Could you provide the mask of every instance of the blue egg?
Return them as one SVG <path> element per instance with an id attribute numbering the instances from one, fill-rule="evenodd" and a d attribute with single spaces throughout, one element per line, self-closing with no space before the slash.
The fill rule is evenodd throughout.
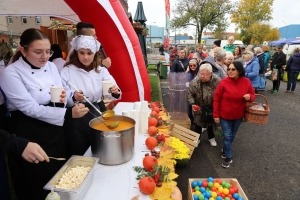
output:
<path id="1" fill-rule="evenodd" d="M 199 200 L 199 196 L 196 194 L 194 194 L 193 197 L 194 200 Z"/>
<path id="2" fill-rule="evenodd" d="M 212 197 L 211 196 L 211 192 L 210 191 L 206 191 L 205 193 L 205 197 L 208 198 Z"/>
<path id="3" fill-rule="evenodd" d="M 231 196 L 235 199 L 238 199 L 240 197 L 238 193 L 235 193 Z"/>
<path id="4" fill-rule="evenodd" d="M 200 188 L 202 185 L 202 181 L 198 181 L 197 184 Z"/>
<path id="5" fill-rule="evenodd" d="M 203 194 L 207 191 L 206 190 L 204 187 L 201 187 L 200 190 Z"/>
<path id="6" fill-rule="evenodd" d="M 193 188 L 197 186 L 197 182 L 195 181 L 194 180 L 191 184 Z"/>
<path id="7" fill-rule="evenodd" d="M 213 182 L 215 180 L 211 177 L 208 177 L 208 182 Z"/>

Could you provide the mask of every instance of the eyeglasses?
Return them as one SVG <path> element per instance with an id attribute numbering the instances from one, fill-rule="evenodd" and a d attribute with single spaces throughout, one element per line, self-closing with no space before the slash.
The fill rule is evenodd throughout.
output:
<path id="1" fill-rule="evenodd" d="M 236 69 L 234 68 L 227 68 L 227 71 L 236 71 Z"/>
<path id="2" fill-rule="evenodd" d="M 42 57 L 45 53 L 46 55 L 46 57 L 51 57 L 52 56 L 54 52 L 51 50 L 41 51 L 43 50 L 32 50 L 34 51 L 29 51 L 35 54 L 39 57 Z"/>

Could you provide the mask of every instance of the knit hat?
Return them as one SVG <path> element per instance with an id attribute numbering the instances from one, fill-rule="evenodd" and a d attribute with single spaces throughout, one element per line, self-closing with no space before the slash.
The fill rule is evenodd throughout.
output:
<path id="1" fill-rule="evenodd" d="M 220 47 L 221 43 L 221 40 L 217 40 L 213 42 L 215 43 L 214 44 L 219 47 Z"/>

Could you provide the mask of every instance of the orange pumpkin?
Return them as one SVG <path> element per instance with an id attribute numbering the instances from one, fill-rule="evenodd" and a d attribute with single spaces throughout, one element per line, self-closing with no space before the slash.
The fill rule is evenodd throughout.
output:
<path id="1" fill-rule="evenodd" d="M 158 129 L 154 126 L 150 126 L 148 129 L 148 134 L 151 136 L 153 136 L 157 134 L 158 133 Z"/>
<path id="2" fill-rule="evenodd" d="M 149 150 L 154 150 L 154 149 L 158 144 L 158 142 L 156 138 L 154 137 L 148 137 L 145 142 L 146 145 Z"/>
<path id="3" fill-rule="evenodd" d="M 147 178 L 147 176 L 142 178 L 141 178 L 138 184 L 139 186 L 139 188 L 143 194 L 148 195 L 152 194 L 154 192 L 156 185 L 156 184 L 153 179 L 153 178 L 148 176 Z"/>
<path id="4" fill-rule="evenodd" d="M 153 170 L 153 167 L 158 164 L 158 162 L 156 158 L 156 157 L 148 155 L 149 156 L 145 156 L 143 160 L 143 166 L 145 169 L 145 170 L 149 171 Z"/>
<path id="5" fill-rule="evenodd" d="M 155 128 L 158 124 L 158 120 L 155 118 L 150 117 L 149 119 L 148 117 L 148 127 L 153 126 L 155 126 Z"/>

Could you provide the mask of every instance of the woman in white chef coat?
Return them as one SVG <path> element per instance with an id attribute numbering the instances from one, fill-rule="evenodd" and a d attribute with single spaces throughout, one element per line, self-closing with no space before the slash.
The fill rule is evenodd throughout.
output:
<path id="1" fill-rule="evenodd" d="M 37 143 L 42 147 L 49 156 L 58 157 L 66 157 L 66 146 L 64 130 L 63 126 L 65 122 L 71 121 L 72 117 L 76 118 L 84 116 L 89 110 L 82 104 L 78 104 L 71 108 L 65 108 L 66 96 L 66 92 L 62 91 L 60 104 L 53 105 L 50 101 L 50 86 L 62 86 L 61 78 L 56 66 L 48 60 L 52 53 L 50 49 L 50 41 L 44 33 L 37 29 L 30 28 L 24 31 L 21 36 L 20 41 L 20 51 L 14 56 L 13 63 L 6 68 L 1 78 L 1 87 L 6 95 L 8 108 L 10 112 L 13 125 L 13 130 L 16 135 Z M 61 161 L 52 160 L 48 163 L 46 162 L 37 162 L 37 158 L 32 158 L 32 163 L 28 163 L 24 159 L 14 156 L 10 156 L 9 164 L 13 181 L 18 199 L 25 200 L 38 200 L 45 199 L 48 191 L 43 190 L 43 187 L 59 169 L 64 163 Z"/>
<path id="2" fill-rule="evenodd" d="M 115 83 L 110 89 L 110 94 L 113 99 L 121 99 L 121 92 L 115 81 L 106 68 L 101 66 L 97 57 L 96 52 L 99 52 L 100 44 L 95 38 L 91 36 L 79 35 L 74 38 L 71 44 L 73 49 L 74 49 L 70 56 L 70 60 L 65 65 L 61 72 L 61 75 L 64 86 L 69 88 L 74 93 L 72 102 L 68 100 L 68 105 L 73 105 L 75 101 L 85 103 L 85 104 L 93 114 L 89 113 L 80 119 L 73 119 L 71 124 L 67 128 L 67 143 L 70 154 L 83 155 L 91 144 L 91 138 L 89 125 L 89 121 L 100 115 L 84 101 L 83 94 L 97 107 L 103 112 L 106 109 L 102 100 L 103 99 L 102 90 L 102 81 L 106 81 L 110 80 Z M 76 92 L 68 82 L 76 86 L 76 88 L 82 92 Z"/>

